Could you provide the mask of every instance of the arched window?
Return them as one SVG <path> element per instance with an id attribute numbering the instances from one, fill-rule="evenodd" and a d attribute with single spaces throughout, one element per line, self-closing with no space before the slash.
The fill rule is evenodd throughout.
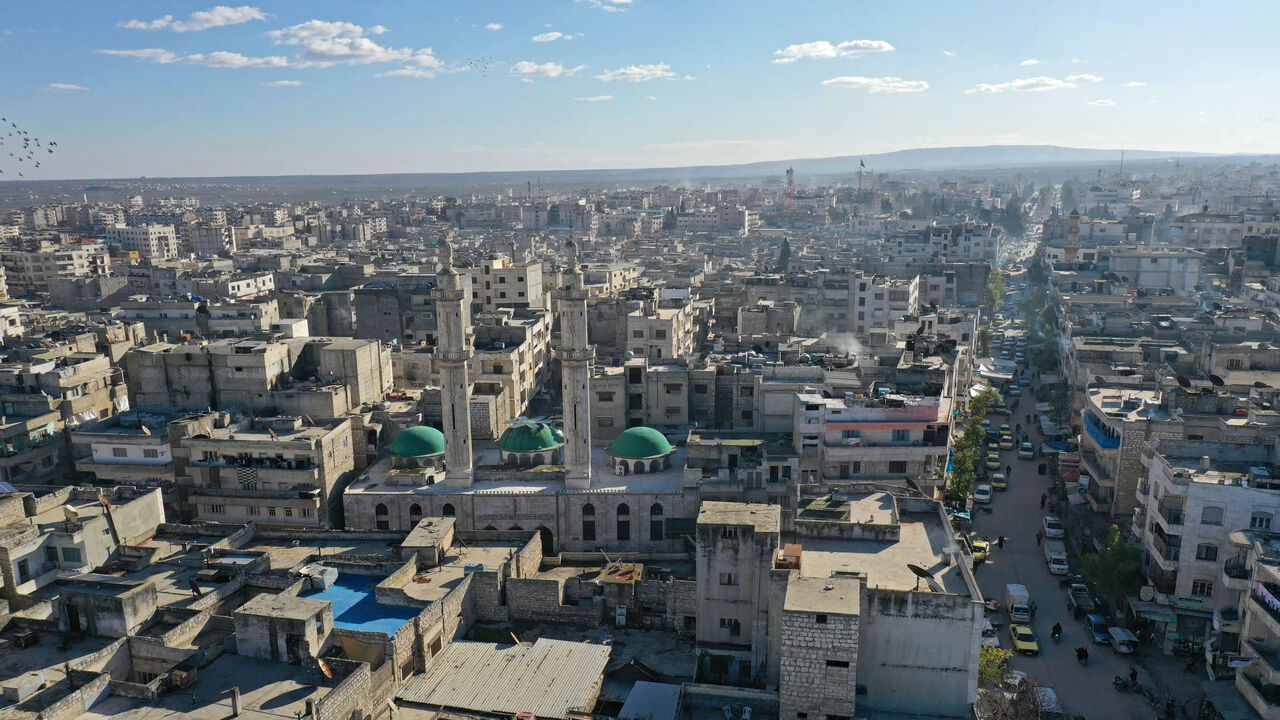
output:
<path id="1" fill-rule="evenodd" d="M 409 518 L 414 523 L 422 517 L 422 509 L 420 505 L 415 503 L 410 506 L 409 511 Z"/>
<path id="2" fill-rule="evenodd" d="M 628 505 L 624 503 L 619 505 L 616 511 L 616 536 L 618 541 L 627 543 L 630 539 L 630 522 L 629 517 L 630 513 Z"/>
<path id="3" fill-rule="evenodd" d="M 645 469 L 645 465 L 643 461 L 639 460 L 635 460 L 633 464 L 633 471 L 637 474 L 644 473 Z"/>
<path id="4" fill-rule="evenodd" d="M 376 525 L 376 529 L 381 530 L 389 530 L 388 507 L 384 504 L 380 503 L 375 506 Z"/>
<path id="5" fill-rule="evenodd" d="M 651 461 L 650 466 L 650 472 L 655 473 L 659 472 L 662 468 L 662 459 L 656 459 Z"/>
<path id="6" fill-rule="evenodd" d="M 593 504 L 587 503 L 582 508 L 582 540 L 588 542 L 594 542 L 596 538 L 595 511 Z"/>
<path id="7" fill-rule="evenodd" d="M 450 503 L 445 503 L 442 508 L 442 512 L 443 516 L 448 517 L 456 517 L 455 507 Z"/>
<path id="8" fill-rule="evenodd" d="M 661 504 L 656 503 L 651 506 L 650 513 L 650 540 L 654 542 L 664 540 L 664 529 L 663 508 Z"/>
<path id="9" fill-rule="evenodd" d="M 375 512 L 376 516 L 384 516 L 388 515 L 388 507 L 384 504 L 380 503 L 376 505 Z"/>

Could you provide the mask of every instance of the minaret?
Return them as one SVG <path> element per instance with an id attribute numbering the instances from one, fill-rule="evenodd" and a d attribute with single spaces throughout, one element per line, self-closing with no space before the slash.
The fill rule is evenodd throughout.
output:
<path id="1" fill-rule="evenodd" d="M 564 433 L 565 438 L 564 455 L 567 489 L 587 489 L 591 482 L 591 456 L 589 385 L 589 369 L 595 353 L 588 345 L 586 311 L 587 294 L 582 273 L 578 265 L 577 246 L 572 238 L 565 245 L 567 269 L 563 274 L 559 290 L 555 293 L 560 321 L 560 344 L 554 354 L 561 362 Z"/>
<path id="2" fill-rule="evenodd" d="M 1068 218 L 1068 234 L 1066 242 L 1064 244 L 1064 259 L 1068 262 L 1074 262 L 1077 258 L 1080 247 L 1078 238 L 1079 232 L 1080 214 L 1077 209 L 1073 209 Z"/>
<path id="3" fill-rule="evenodd" d="M 440 245 L 441 268 L 437 274 L 436 289 L 431 293 L 436 303 L 438 339 L 435 358 L 439 365 L 443 427 L 446 444 L 445 455 L 446 476 L 445 483 L 453 487 L 471 487 L 473 471 L 472 441 L 469 412 L 469 384 L 467 364 L 472 355 L 472 350 L 467 341 L 466 328 L 466 294 L 461 287 L 461 279 L 452 266 L 452 245 L 446 240 Z"/>

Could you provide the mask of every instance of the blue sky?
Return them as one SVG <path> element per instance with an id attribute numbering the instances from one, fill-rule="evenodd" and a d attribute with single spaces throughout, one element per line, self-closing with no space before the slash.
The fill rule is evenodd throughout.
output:
<path id="1" fill-rule="evenodd" d="M 27 178 L 460 171 L 665 166 L 869 153 L 915 147 L 1027 143 L 1223 152 L 1280 152 L 1280 59 L 1272 37 L 1280 22 L 1280 3 L 1124 2 L 1020 3 L 692 0 L 511 0 L 338 2 L 310 0 L 219 6 L 206 2 L 49 2 L 7 2 L 0 9 L 0 108 L 33 133 L 58 140 L 60 151 Z"/>

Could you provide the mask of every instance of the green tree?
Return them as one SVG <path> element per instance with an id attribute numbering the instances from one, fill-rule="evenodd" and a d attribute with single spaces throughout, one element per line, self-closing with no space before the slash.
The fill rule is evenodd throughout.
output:
<path id="1" fill-rule="evenodd" d="M 1012 651 L 998 647 L 982 646 L 980 652 L 978 679 L 980 687 L 995 687 L 1000 685 L 1009 670 L 1009 661 L 1012 656 Z"/>
<path id="2" fill-rule="evenodd" d="M 993 269 L 989 274 L 988 280 L 984 292 L 984 296 L 985 304 L 989 311 L 994 312 L 998 308 L 1000 304 L 1006 289 L 1006 282 L 1003 275 L 999 270 Z"/>
<path id="3" fill-rule="evenodd" d="M 1052 372 L 1058 369 L 1060 362 L 1060 357 L 1055 343 L 1051 337 L 1041 348 L 1034 360 L 1034 364 L 1038 370 L 1045 373 Z"/>
<path id="4" fill-rule="evenodd" d="M 1105 543 L 1100 552 L 1088 553 L 1081 558 L 1085 576 L 1094 583 L 1100 594 L 1111 602 L 1114 608 L 1121 599 L 1137 589 L 1140 582 L 1140 550 L 1126 543 L 1116 525 L 1111 525 L 1108 531 Z"/>
<path id="5" fill-rule="evenodd" d="M 952 457 L 952 470 L 947 485 L 946 497 L 949 501 L 962 503 L 968 500 L 976 481 L 976 471 L 973 464 L 973 455 L 970 449 L 958 449 Z"/>
<path id="6" fill-rule="evenodd" d="M 986 356 L 991 354 L 991 346 L 992 334 L 990 329 L 984 326 L 979 330 L 977 338 L 977 351 L 980 356 Z"/>

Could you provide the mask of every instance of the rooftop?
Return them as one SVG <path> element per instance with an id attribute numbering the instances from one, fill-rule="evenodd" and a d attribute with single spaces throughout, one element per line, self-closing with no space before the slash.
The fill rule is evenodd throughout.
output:
<path id="1" fill-rule="evenodd" d="M 528 711 L 540 718 L 566 718 L 570 710 L 593 707 L 610 653 L 609 646 L 539 638 L 531 647 L 462 641 L 450 643 L 424 674 L 412 676 L 397 695 L 399 700 L 413 704 L 511 716 L 520 711 Z"/>
<path id="2" fill-rule="evenodd" d="M 855 577 L 833 577 L 819 578 L 790 575 L 784 602 L 784 610 L 789 611 L 857 615 L 860 611 L 861 582 Z"/>
<path id="3" fill-rule="evenodd" d="M 902 514 L 899 538 L 895 541 L 844 539 L 806 539 L 802 540 L 801 576 L 826 579 L 834 574 L 856 574 L 862 576 L 867 587 L 900 590 L 924 589 L 924 584 L 908 567 L 909 563 L 932 571 L 935 580 L 949 593 L 968 595 L 970 591 L 952 544 L 947 528 L 938 514 L 926 512 Z"/>
<path id="4" fill-rule="evenodd" d="M 757 532 L 778 532 L 780 528 L 780 508 L 774 505 L 746 503 L 703 501 L 699 508 L 698 525 L 704 524 L 750 526 Z"/>

